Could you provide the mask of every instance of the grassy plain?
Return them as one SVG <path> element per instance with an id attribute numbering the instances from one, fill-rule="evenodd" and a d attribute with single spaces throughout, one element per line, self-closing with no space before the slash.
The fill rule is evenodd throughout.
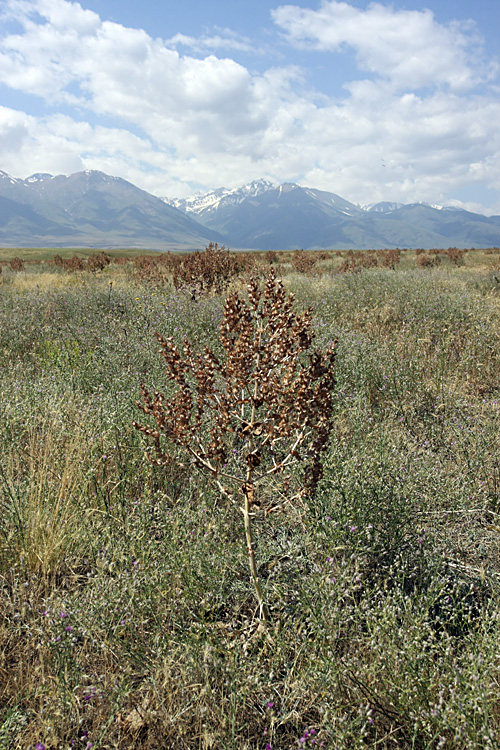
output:
<path id="1" fill-rule="evenodd" d="M 500 599 L 500 273 L 497 252 L 470 251 L 457 264 L 443 252 L 440 265 L 417 265 L 418 255 L 405 251 L 395 268 L 345 266 L 347 254 L 324 254 L 302 274 L 291 253 L 257 258 L 229 284 L 243 290 L 242 274 L 266 275 L 269 262 L 296 297 L 297 309 L 312 306 L 318 348 L 338 337 L 334 430 L 324 463 L 324 476 L 314 502 L 266 518 L 257 516 L 259 570 L 273 624 L 269 635 L 259 633 L 240 515 L 194 469 L 152 466 L 145 458 L 147 444 L 131 423 L 142 416 L 135 405 L 141 381 L 163 390 L 166 380 L 154 332 L 215 348 L 225 294 L 200 295 L 173 287 L 167 274 L 140 273 L 130 259 L 92 272 L 67 270 L 40 256 L 17 272 L 10 267 L 8 251 L 1 251 L 0 317 L 0 748 L 223 750 L 399 748 L 420 750 L 476 748 L 494 750 L 500 746 L 499 633 Z"/>

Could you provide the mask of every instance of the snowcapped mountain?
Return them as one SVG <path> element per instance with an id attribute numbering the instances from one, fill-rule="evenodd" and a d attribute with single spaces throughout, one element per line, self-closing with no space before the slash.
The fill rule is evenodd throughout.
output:
<path id="1" fill-rule="evenodd" d="M 404 204 L 396 202 L 384 201 L 376 203 L 362 206 L 363 209 L 370 212 L 381 213 L 388 213 L 397 210 L 403 206 Z"/>
<path id="2" fill-rule="evenodd" d="M 239 188 L 230 189 L 222 187 L 204 194 L 198 194 L 182 199 L 173 199 L 163 198 L 164 202 L 188 214 L 192 214 L 194 218 L 203 222 L 203 217 L 209 214 L 216 212 L 221 208 L 235 206 L 247 199 L 256 197 L 278 186 L 267 179 L 259 179 L 251 182 Z"/>
<path id="3" fill-rule="evenodd" d="M 500 246 L 500 216 L 484 216 L 451 206 L 445 207 L 423 203 L 403 204 L 386 201 L 364 206 L 352 203 L 332 192 L 286 183 L 278 186 L 268 180 L 255 180 L 239 188 L 220 188 L 205 194 L 182 199 L 170 200 L 158 198 L 119 178 L 94 170 L 87 170 L 68 176 L 36 173 L 23 180 L 0 171 L 0 247 L 137 247 L 180 250 L 206 247 L 211 240 L 235 249 L 368 249 L 398 247 L 428 248 Z"/>
<path id="4" fill-rule="evenodd" d="M 53 176 L 47 173 L 36 173 L 24 180 L 0 171 L 0 246 L 33 246 L 130 247 L 164 249 L 202 249 L 211 241 L 218 241 L 222 239 L 215 230 L 209 231 L 192 217 L 164 203 L 161 199 L 142 190 L 123 179 L 111 176 L 97 170 L 86 170 L 69 176 L 61 175 Z"/>
<path id="5" fill-rule="evenodd" d="M 453 245 L 461 247 L 499 245 L 500 238 L 498 217 L 487 217 L 423 202 L 410 204 L 386 201 L 365 205 L 351 203 L 335 193 L 287 183 L 277 186 L 266 180 L 257 180 L 240 188 L 230 190 L 223 188 L 170 203 L 212 230 L 224 236 L 231 247 L 265 249 L 324 248 L 353 248 L 362 249 L 392 247 L 447 247 Z"/>
<path id="6" fill-rule="evenodd" d="M 48 173 L 35 173 L 29 177 L 24 181 L 28 183 L 42 182 L 44 181 L 53 179 L 53 175 L 52 175 Z"/>

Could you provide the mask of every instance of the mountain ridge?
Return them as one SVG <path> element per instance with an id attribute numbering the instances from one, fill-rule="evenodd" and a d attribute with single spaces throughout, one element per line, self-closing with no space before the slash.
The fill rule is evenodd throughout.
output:
<path id="1" fill-rule="evenodd" d="M 221 241 L 222 237 L 212 230 L 208 231 L 200 223 L 122 178 L 110 176 L 97 170 L 85 170 L 68 176 L 37 173 L 23 180 L 0 170 L 0 197 L 9 200 L 10 204 L 3 202 L 0 206 L 0 245 L 43 246 L 50 242 L 56 247 L 73 246 L 108 248 L 119 247 L 132 247 L 152 249 L 193 249 L 205 246 L 211 241 Z M 22 212 L 13 203 L 30 208 L 30 222 L 24 233 L 19 223 Z"/>
<path id="2" fill-rule="evenodd" d="M 24 180 L 0 171 L 0 246 L 98 247 L 103 249 L 122 247 L 168 250 L 202 249 L 212 241 L 237 249 L 275 250 L 306 249 L 351 249 L 459 247 L 488 247 L 500 245 L 500 216 L 488 217 L 459 208 L 421 203 L 407 204 L 385 201 L 364 206 L 349 201 L 334 193 L 291 183 L 276 184 L 266 179 L 254 180 L 238 188 L 221 188 L 182 199 L 159 198 L 118 177 L 108 175 L 98 170 L 85 170 L 68 176 L 34 173 Z"/>

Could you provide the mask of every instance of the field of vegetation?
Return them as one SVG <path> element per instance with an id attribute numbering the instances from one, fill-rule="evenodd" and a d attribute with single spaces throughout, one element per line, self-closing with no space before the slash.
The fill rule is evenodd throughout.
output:
<path id="1" fill-rule="evenodd" d="M 237 255 L 215 246 L 191 255 L 1 250 L 0 272 L 0 750 L 124 750 L 212 750 L 497 749 L 500 745 L 500 430 L 500 250 L 245 253 Z M 243 317 L 251 279 L 263 289 L 272 272 L 294 296 L 293 311 L 316 333 L 311 347 L 325 353 L 337 339 L 329 440 L 321 455 L 324 471 L 314 492 L 303 492 L 303 468 L 311 452 L 292 447 L 286 473 L 270 473 L 250 505 L 256 571 L 265 608 L 261 608 L 250 570 L 241 499 L 222 492 L 198 456 L 224 411 L 207 402 L 208 418 L 196 424 L 198 458 L 182 444 L 182 418 L 170 435 L 167 417 L 161 437 L 174 461 L 154 461 L 155 420 L 136 405 L 158 389 L 178 417 L 174 354 L 223 360 L 229 308 Z M 229 454 L 212 450 L 236 475 L 249 439 L 243 429 L 227 435 Z M 298 361 L 320 377 L 297 325 Z M 297 414 L 292 405 L 279 423 L 284 435 Z M 285 358 L 294 340 L 282 338 Z M 150 428 L 150 435 L 135 428 L 134 421 Z M 162 357 L 156 331 L 165 340 Z"/>

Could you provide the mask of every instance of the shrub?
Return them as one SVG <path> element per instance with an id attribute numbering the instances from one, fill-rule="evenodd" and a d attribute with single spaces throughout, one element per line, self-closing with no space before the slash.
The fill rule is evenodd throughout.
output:
<path id="1" fill-rule="evenodd" d="M 381 250 L 377 252 L 378 265 L 382 267 L 390 268 L 394 271 L 400 260 L 400 254 L 401 252 L 399 248 L 391 249 Z"/>
<path id="2" fill-rule="evenodd" d="M 140 284 L 145 284 L 151 286 L 162 287 L 168 283 L 167 269 L 165 265 L 160 266 L 157 258 L 150 256 L 139 256 L 133 260 L 134 266 L 134 280 Z"/>
<path id="3" fill-rule="evenodd" d="M 446 252 L 449 259 L 455 266 L 460 266 L 464 265 L 464 252 L 466 251 L 460 249 L 456 247 L 450 247 Z"/>
<path id="4" fill-rule="evenodd" d="M 96 273 L 103 270 L 110 262 L 110 258 L 103 252 L 101 252 L 92 254 L 88 259 L 87 264 L 87 269 L 93 273 Z"/>
<path id="5" fill-rule="evenodd" d="M 67 272 L 81 271 L 85 270 L 85 265 L 84 261 L 80 258 L 75 255 L 71 258 L 67 259 L 62 259 L 62 266 Z"/>
<path id="6" fill-rule="evenodd" d="M 145 414 L 152 416 L 156 424 L 152 427 L 134 424 L 136 428 L 153 439 L 156 457 L 150 457 L 153 463 L 160 466 L 178 460 L 171 447 L 180 447 L 194 465 L 210 476 L 226 499 L 236 504 L 235 494 L 242 494 L 245 532 L 251 575 L 258 601 L 261 621 L 269 619 L 257 572 L 251 517 L 261 505 L 266 515 L 284 507 L 273 498 L 268 502 L 257 495 L 260 486 L 279 476 L 284 489 L 288 490 L 292 479 L 291 470 L 295 465 L 302 469 L 302 481 L 296 496 L 288 498 L 287 503 L 295 502 L 306 493 L 313 493 L 322 474 L 321 455 L 326 446 L 332 425 L 331 392 L 334 382 L 335 341 L 323 353 L 311 350 L 314 335 L 311 329 L 311 312 L 293 313 L 293 296 L 287 297 L 281 282 L 272 274 L 268 279 L 263 294 L 254 281 L 248 285 L 248 303 L 235 294 L 226 299 L 220 330 L 221 359 L 205 346 L 203 353 L 195 354 L 190 343 L 185 340 L 182 355 L 172 339 L 157 335 L 169 380 L 177 384 L 177 391 L 169 398 L 155 390 L 152 394 L 141 384 L 142 400 L 136 403 Z"/>
<path id="7" fill-rule="evenodd" d="M 231 281 L 238 273 L 240 265 L 236 257 L 230 254 L 229 250 L 223 246 L 219 248 L 217 243 L 211 243 L 203 252 L 197 251 L 189 255 L 175 268 L 173 280 L 175 288 L 185 288 L 189 290 L 193 299 L 212 293 L 220 294 L 226 291 Z"/>
<path id="8" fill-rule="evenodd" d="M 303 250 L 295 250 L 292 256 L 292 265 L 295 271 L 306 274 L 311 274 L 316 264 L 317 258 L 313 253 L 309 252 L 307 253 Z"/>
<path id="9" fill-rule="evenodd" d="M 12 271 L 16 272 L 20 272 L 25 270 L 25 266 L 24 261 L 17 257 L 11 261 L 9 262 L 9 266 Z"/>
<path id="10" fill-rule="evenodd" d="M 434 267 L 440 264 L 440 259 L 439 255 L 435 254 L 433 256 L 422 253 L 423 254 L 417 254 L 416 261 L 416 265 L 421 268 L 429 268 Z"/>

